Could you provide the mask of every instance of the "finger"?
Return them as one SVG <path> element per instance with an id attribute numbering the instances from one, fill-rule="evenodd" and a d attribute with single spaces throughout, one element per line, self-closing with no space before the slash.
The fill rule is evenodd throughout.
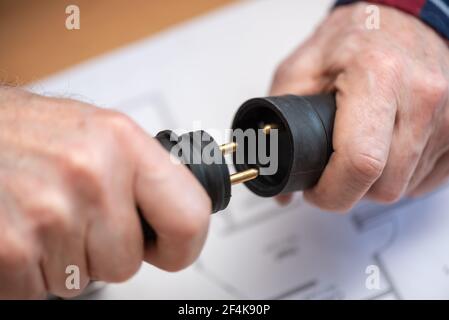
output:
<path id="1" fill-rule="evenodd" d="M 41 267 L 45 278 L 47 282 L 47 288 L 48 292 L 56 296 L 65 298 L 74 297 L 80 295 L 86 287 L 90 279 L 88 274 L 88 270 L 84 245 L 85 235 L 85 228 L 76 221 L 77 214 L 67 213 L 63 211 L 57 211 L 51 212 L 47 210 L 45 213 L 39 210 L 35 210 L 34 214 L 41 214 L 41 216 L 52 215 L 47 221 L 41 221 L 36 231 L 41 239 L 44 250 L 41 260 Z"/>
<path id="2" fill-rule="evenodd" d="M 307 95 L 321 93 L 330 83 L 329 79 L 324 75 L 322 49 L 316 40 L 309 39 L 299 47 L 288 57 L 281 63 L 275 72 L 270 91 L 271 95 L 295 94 L 302 95 Z"/>
<path id="3" fill-rule="evenodd" d="M 141 149 L 142 151 L 136 178 L 135 191 L 139 206 L 142 210 L 144 217 L 154 229 L 157 235 L 157 241 L 146 248 L 145 260 L 158 267 L 170 271 L 180 270 L 193 262 L 198 256 L 206 238 L 211 210 L 210 200 L 204 189 L 184 165 L 172 163 L 169 154 L 155 139 L 147 139 Z"/>
<path id="4" fill-rule="evenodd" d="M 436 111 L 443 110 L 446 95 L 442 96 L 434 76 L 428 76 L 426 71 L 420 72 L 415 71 L 402 77 L 402 85 L 411 91 L 412 95 L 408 92 L 402 96 L 398 91 L 400 98 L 400 107 L 396 116 L 394 135 L 387 164 L 381 176 L 372 187 L 368 193 L 370 197 L 380 201 L 389 203 L 399 200 L 406 191 L 410 184 L 414 184 L 425 177 L 433 166 L 434 162 L 446 150 L 444 136 L 441 129 L 446 123 L 444 116 Z"/>
<path id="5" fill-rule="evenodd" d="M 81 222 L 85 220 L 79 215 L 72 215 L 70 201 L 65 195 L 64 188 L 53 174 L 51 169 L 45 171 L 45 179 L 40 178 L 38 173 L 32 172 L 28 169 L 22 168 L 20 172 L 11 171 L 7 174 L 15 176 L 11 185 L 9 194 L 17 195 L 21 198 L 16 201 L 15 208 L 20 214 L 16 213 L 16 217 L 22 217 L 21 223 L 27 226 L 33 233 L 42 249 L 39 265 L 42 270 L 42 275 L 46 282 L 46 290 L 50 293 L 62 297 L 70 297 L 79 295 L 88 282 L 84 251 L 84 237 Z M 77 265 L 80 276 L 77 280 L 78 288 L 68 287 L 66 281 L 67 277 L 66 268 L 70 265 Z M 47 179 L 53 181 L 52 185 L 46 184 Z"/>
<path id="6" fill-rule="evenodd" d="M 276 196 L 275 199 L 280 205 L 285 205 L 289 204 L 292 200 L 293 196 L 293 194 L 284 194 L 282 195 Z"/>
<path id="7" fill-rule="evenodd" d="M 110 282 L 121 282 L 128 279 L 137 272 L 143 259 L 144 243 L 139 219 L 132 193 L 132 183 L 126 183 L 128 176 L 121 176 L 116 172 L 114 178 L 115 182 L 105 189 L 105 199 L 97 206 L 91 207 L 86 210 L 91 210 L 90 215 L 95 217 L 86 231 L 88 235 L 88 256 L 89 272 L 92 279 Z"/>
<path id="8" fill-rule="evenodd" d="M 347 211 L 364 195 L 381 174 L 387 160 L 391 143 L 397 107 L 395 94 L 390 85 L 393 81 L 391 71 L 388 64 L 380 64 L 383 68 L 374 70 L 366 66 L 362 59 L 353 62 L 353 67 L 350 71 L 340 74 L 336 82 L 337 94 L 336 93 L 337 107 L 333 135 L 333 143 L 334 151 L 320 179 L 315 187 L 304 192 L 305 199 L 326 210 L 339 211 Z"/>
<path id="9" fill-rule="evenodd" d="M 33 235 L 35 244 L 39 244 L 40 256 L 34 267 L 40 273 L 39 277 L 43 278 L 45 283 L 45 291 L 61 297 L 72 297 L 80 294 L 88 281 L 84 250 L 84 237 L 81 233 L 83 219 L 81 214 L 74 215 L 71 209 L 71 200 L 65 195 L 69 194 L 61 180 L 55 172 L 56 165 L 53 163 L 47 167 L 37 166 L 39 170 L 34 166 L 22 166 L 18 169 L 13 167 L 1 172 L 2 185 L 5 189 L 0 192 L 9 196 L 0 200 L 2 204 L 9 203 L 9 215 L 14 217 L 16 223 L 14 227 L 17 232 L 24 228 Z M 73 264 L 78 267 L 79 285 L 78 289 L 66 286 L 66 267 Z M 49 185 L 48 181 L 53 181 Z"/>
<path id="10" fill-rule="evenodd" d="M 368 198 L 385 203 L 391 203 L 399 200 L 406 191 L 408 185 L 417 167 L 419 160 L 422 158 L 423 152 L 430 137 L 426 133 L 427 125 L 418 114 L 417 110 L 422 108 L 421 100 L 418 99 L 409 105 L 402 105 L 400 109 L 406 114 L 397 113 L 395 124 L 395 128 L 386 165 L 380 177 L 373 185 L 367 193 Z M 401 102 L 405 104 L 408 102 Z"/>
<path id="11" fill-rule="evenodd" d="M 411 196 L 419 196 L 427 193 L 433 190 L 437 187 L 447 182 L 449 177 L 449 152 L 447 152 L 437 161 L 433 169 L 427 177 L 414 189 L 408 194 Z"/>
<path id="12" fill-rule="evenodd" d="M 0 228 L 0 299 L 38 299 L 45 298 L 46 294 L 46 287 L 43 275 L 39 266 L 39 250 L 31 243 L 25 240 L 27 237 L 18 235 L 16 226 L 4 223 L 6 221 L 1 221 Z"/>
<path id="13" fill-rule="evenodd" d="M 428 140 L 428 142 L 419 161 L 407 187 L 406 193 L 409 193 L 416 189 L 422 182 L 434 169 L 437 162 L 445 153 L 449 151 L 449 146 L 446 146 L 445 134 L 441 134 L 445 130 L 441 127 L 448 122 L 443 115 L 442 120 L 438 125 L 434 127 L 434 131 Z"/>
<path id="14" fill-rule="evenodd" d="M 103 136 L 97 138 L 102 141 L 101 145 L 104 149 L 99 152 L 101 156 L 99 162 L 92 161 L 93 171 L 99 177 L 89 184 L 94 201 L 88 202 L 84 194 L 84 203 L 81 201 L 83 209 L 88 217 L 93 217 L 88 223 L 86 232 L 87 236 L 87 259 L 90 276 L 94 280 L 102 280 L 108 282 L 121 282 L 127 280 L 139 270 L 144 256 L 144 242 L 139 218 L 136 207 L 134 193 L 134 187 L 137 165 L 137 156 L 142 153 L 142 148 L 135 147 L 136 143 L 144 133 L 126 116 L 116 113 L 112 113 L 101 120 L 107 122 L 107 129 Z M 82 186 L 87 183 L 82 181 L 78 183 Z M 89 181 L 89 176 L 84 180 Z M 82 175 L 79 179 L 83 180 Z"/>
<path id="15" fill-rule="evenodd" d="M 35 238 L 33 238 L 28 224 L 21 217 L 21 211 L 17 205 L 21 201 L 5 195 L 16 195 L 15 191 L 16 185 L 12 177 L 18 178 L 11 172 L 6 172 L 0 169 L 0 177 L 2 188 L 0 191 L 0 299 L 32 299 L 45 298 L 47 290 L 44 276 L 39 265 L 39 261 L 42 250 Z"/>

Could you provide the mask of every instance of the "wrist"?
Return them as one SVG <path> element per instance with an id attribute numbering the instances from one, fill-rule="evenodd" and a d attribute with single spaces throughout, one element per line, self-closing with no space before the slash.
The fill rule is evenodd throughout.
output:
<path id="1" fill-rule="evenodd" d="M 442 36 L 447 45 L 449 42 L 449 0 L 432 1 L 428 0 L 416 0 L 412 1 L 408 0 L 367 0 L 363 1 L 366 3 L 382 5 L 394 8 L 412 15 L 429 26 Z M 361 2 L 360 0 L 336 0 L 335 7 L 345 5 Z"/>

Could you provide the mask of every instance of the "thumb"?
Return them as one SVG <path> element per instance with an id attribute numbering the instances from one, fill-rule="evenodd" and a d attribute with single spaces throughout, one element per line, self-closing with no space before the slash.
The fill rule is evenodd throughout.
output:
<path id="1" fill-rule="evenodd" d="M 330 90 L 329 85 L 332 82 L 324 71 L 323 64 L 323 51 L 320 45 L 316 44 L 313 40 L 309 39 L 299 47 L 279 65 L 274 75 L 270 91 L 270 95 L 282 95 L 286 94 L 307 95 L 316 94 Z"/>

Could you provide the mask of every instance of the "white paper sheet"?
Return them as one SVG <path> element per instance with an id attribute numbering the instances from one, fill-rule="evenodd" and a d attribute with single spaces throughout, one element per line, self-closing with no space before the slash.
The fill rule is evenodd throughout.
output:
<path id="1" fill-rule="evenodd" d="M 416 201 L 406 200 L 392 206 L 380 206 L 366 202 L 359 205 L 349 214 L 344 216 L 323 212 L 304 203 L 299 195 L 289 207 L 279 207 L 273 200 L 257 198 L 242 186 L 236 186 L 229 208 L 213 217 L 210 234 L 200 259 L 191 267 L 179 273 L 167 273 L 145 264 L 138 274 L 127 283 L 110 285 L 91 297 L 100 298 L 165 299 L 169 298 L 186 299 L 208 298 L 345 299 L 449 298 L 449 188 L 442 189 L 427 197 Z M 186 131 L 201 128 L 215 132 L 228 128 L 237 107 L 248 98 L 266 95 L 275 66 L 314 29 L 333 1 L 259 0 L 239 3 L 201 17 L 153 37 L 100 57 L 30 86 L 37 93 L 72 97 L 106 107 L 116 108 L 130 115 L 152 135 L 163 129 L 182 128 Z M 380 288 L 366 288 L 369 265 L 379 271 Z M 225 142 L 224 130 L 215 135 L 217 142 Z"/>

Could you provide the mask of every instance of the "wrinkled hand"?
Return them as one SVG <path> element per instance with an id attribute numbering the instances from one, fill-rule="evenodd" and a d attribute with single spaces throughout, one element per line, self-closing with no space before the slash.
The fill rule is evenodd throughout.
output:
<path id="1" fill-rule="evenodd" d="M 429 27 L 413 16 L 388 7 L 380 7 L 380 30 L 369 30 L 364 26 L 367 16 L 365 12 L 366 4 L 360 3 L 336 8 L 318 28 L 314 34 L 281 64 L 275 76 L 272 87 L 272 94 L 314 94 L 326 91 L 336 91 L 337 107 L 333 140 L 334 152 L 317 185 L 312 189 L 304 192 L 305 199 L 324 209 L 345 212 L 364 196 L 382 202 L 390 203 L 396 201 L 403 195 L 420 195 L 447 181 L 449 173 L 449 50 L 444 40 Z"/>
<path id="2" fill-rule="evenodd" d="M 184 166 L 172 163 L 167 152 L 155 141 L 124 115 L 71 100 L 46 98 L 11 88 L 0 88 L 0 298 L 31 298 L 44 297 L 47 292 L 64 297 L 77 296 L 91 279 L 113 282 L 123 281 L 135 273 L 144 259 L 161 268 L 171 271 L 178 270 L 190 264 L 198 255 L 206 236 L 210 210 L 210 201 L 204 189 Z M 157 243 L 144 249 L 144 241 L 135 204 L 141 208 L 144 215 L 158 235 Z M 66 287 L 67 265 L 77 265 L 80 271 L 81 290 L 70 290 Z"/>

